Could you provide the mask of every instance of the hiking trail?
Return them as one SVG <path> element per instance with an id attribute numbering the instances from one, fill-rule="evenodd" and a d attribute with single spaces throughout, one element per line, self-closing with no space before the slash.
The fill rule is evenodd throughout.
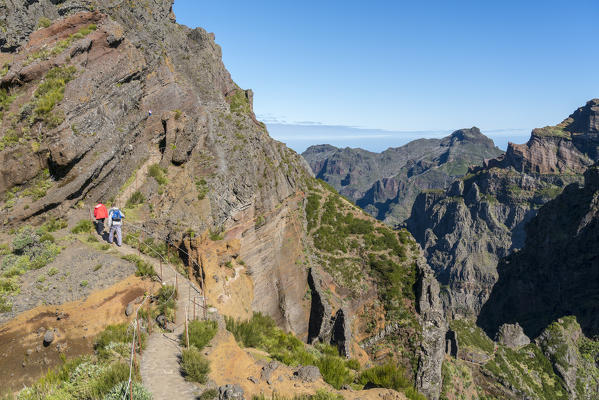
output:
<path id="1" fill-rule="evenodd" d="M 185 277 L 177 272 L 174 267 L 163 263 L 163 283 L 175 285 L 175 278 L 178 282 L 178 295 L 176 306 L 175 330 L 170 333 L 159 332 L 157 327 L 149 337 L 146 348 L 141 355 L 140 370 L 143 384 L 150 392 L 155 400 L 186 399 L 195 400 L 203 392 L 204 388 L 198 384 L 186 381 L 180 371 L 179 361 L 182 349 L 179 345 L 179 336 L 184 333 L 185 309 L 191 303 L 189 286 L 191 282 Z M 154 266 L 156 273 L 160 273 L 157 260 L 144 254 L 139 254 L 137 250 L 123 243 L 122 247 L 113 246 L 123 255 L 135 255 Z M 198 295 L 195 290 L 191 288 L 191 296 Z"/>

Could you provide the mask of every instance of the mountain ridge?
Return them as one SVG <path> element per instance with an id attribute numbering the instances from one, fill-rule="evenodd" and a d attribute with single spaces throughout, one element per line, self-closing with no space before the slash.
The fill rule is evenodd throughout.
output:
<path id="1" fill-rule="evenodd" d="M 403 146 L 387 149 L 379 153 L 371 152 L 363 149 L 339 148 L 329 145 L 310 146 L 302 155 L 309 163 L 316 177 L 324 180 L 333 186 L 343 195 L 349 198 L 372 215 L 392 225 L 398 225 L 409 216 L 409 210 L 416 195 L 423 189 L 441 189 L 452 181 L 454 177 L 464 174 L 470 164 L 482 163 L 484 159 L 495 157 L 503 152 L 494 146 L 492 140 L 483 135 L 477 127 L 456 131 L 442 139 L 418 139 L 410 142 Z"/>

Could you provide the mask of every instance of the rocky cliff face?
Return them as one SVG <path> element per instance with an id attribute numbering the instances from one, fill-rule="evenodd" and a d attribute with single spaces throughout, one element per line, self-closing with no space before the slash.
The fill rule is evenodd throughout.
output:
<path id="1" fill-rule="evenodd" d="M 221 62 L 221 52 L 212 35 L 201 29 L 190 29 L 175 23 L 170 0 L 149 5 L 109 2 L 66 1 L 60 2 L 39 1 L 26 5 L 6 5 L 4 51 L 1 55 L 2 141 L 0 156 L 0 192 L 4 197 L 2 223 L 13 223 L 52 211 L 63 213 L 71 206 L 81 201 L 110 200 L 124 205 L 123 191 L 134 171 L 155 163 L 165 171 L 168 182 L 157 184 L 150 176 L 140 190 L 151 210 L 143 224 L 180 240 L 184 231 L 225 230 L 268 213 L 298 191 L 310 174 L 300 157 L 269 137 L 263 125 L 256 120 L 252 111 L 252 93 L 236 86 Z M 256 244 L 248 235 L 242 242 L 242 254 L 256 252 L 260 245 L 282 254 L 283 243 L 275 244 L 278 239 L 264 234 Z M 265 257 L 264 265 L 282 266 L 273 258 Z M 263 304 L 256 309 L 266 311 L 270 306 Z M 277 228 L 287 229 L 284 220 Z M 278 305 L 278 296 L 269 299 Z"/>
<path id="2" fill-rule="evenodd" d="M 497 270 L 498 260 L 523 247 L 525 239 L 524 225 L 532 219 L 542 205 L 559 194 L 566 185 L 582 181 L 582 172 L 593 162 L 599 142 L 595 127 L 587 121 L 594 121 L 597 110 L 597 100 L 593 100 L 559 125 L 534 130 L 527 145 L 510 145 L 505 155 L 485 162 L 482 167 L 474 168 L 463 178 L 453 183 L 447 190 L 426 192 L 418 196 L 407 224 L 408 228 L 423 247 L 428 261 L 443 285 L 442 294 L 446 310 L 455 316 L 476 316 L 487 299 L 498 277 Z M 588 131 L 575 132 L 580 126 Z"/>
<path id="3" fill-rule="evenodd" d="M 518 322 L 530 336 L 536 336 L 551 322 L 564 315 L 575 315 L 586 335 L 591 337 L 599 334 L 599 322 L 596 311 L 599 288 L 597 284 L 599 266 L 595 249 L 599 233 L 599 223 L 597 199 L 599 195 L 599 171 L 596 165 L 586 170 L 584 187 L 580 188 L 576 185 L 568 186 L 559 197 L 543 206 L 536 217 L 529 222 L 526 228 L 526 241 L 523 249 L 501 260 L 498 266 L 499 278 L 488 301 L 483 308 L 479 317 L 479 323 L 491 333 L 502 322 Z"/>
<path id="4" fill-rule="evenodd" d="M 459 130 L 442 139 L 423 139 L 413 141 L 401 147 L 388 149 L 381 153 L 374 153 L 359 149 L 341 149 L 328 145 L 311 146 L 302 155 L 309 163 L 315 175 L 333 186 L 343 195 L 349 198 L 372 215 L 392 225 L 402 222 L 408 217 L 415 197 L 423 190 L 444 188 L 456 177 L 466 173 L 470 165 L 481 164 L 484 159 L 498 157 L 502 152 L 494 146 L 493 141 L 482 134 L 478 128 Z"/>

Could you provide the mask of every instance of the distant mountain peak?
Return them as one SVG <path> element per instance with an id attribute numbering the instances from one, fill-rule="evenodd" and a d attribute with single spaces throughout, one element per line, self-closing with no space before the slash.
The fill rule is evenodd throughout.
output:
<path id="1" fill-rule="evenodd" d="M 450 135 L 442 139 L 442 145 L 447 146 L 462 145 L 460 144 L 470 143 L 483 144 L 481 145 L 493 147 L 495 146 L 493 140 L 483 134 L 478 127 L 473 127 L 471 128 L 463 128 L 455 131 Z"/>

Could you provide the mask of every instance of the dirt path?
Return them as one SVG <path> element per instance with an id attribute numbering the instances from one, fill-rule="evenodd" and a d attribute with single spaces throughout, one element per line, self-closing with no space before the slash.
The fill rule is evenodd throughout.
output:
<path id="1" fill-rule="evenodd" d="M 204 391 L 199 385 L 185 381 L 180 372 L 179 360 L 181 353 L 181 348 L 179 344 L 179 337 L 184 331 L 184 327 L 186 308 L 190 306 L 190 297 L 198 297 L 199 293 L 190 287 L 191 282 L 182 275 L 177 273 L 174 268 L 165 264 L 162 269 L 163 273 L 162 281 L 166 284 L 178 285 L 178 296 L 176 313 L 175 330 L 171 333 L 154 332 L 149 338 L 146 350 L 144 351 L 141 359 L 140 368 L 143 384 L 152 394 L 154 400 L 187 399 L 195 399 Z M 138 254 L 137 249 L 124 245 L 117 250 L 124 255 L 135 254 L 154 266 L 155 270 L 160 274 L 159 261 L 146 255 Z"/>

